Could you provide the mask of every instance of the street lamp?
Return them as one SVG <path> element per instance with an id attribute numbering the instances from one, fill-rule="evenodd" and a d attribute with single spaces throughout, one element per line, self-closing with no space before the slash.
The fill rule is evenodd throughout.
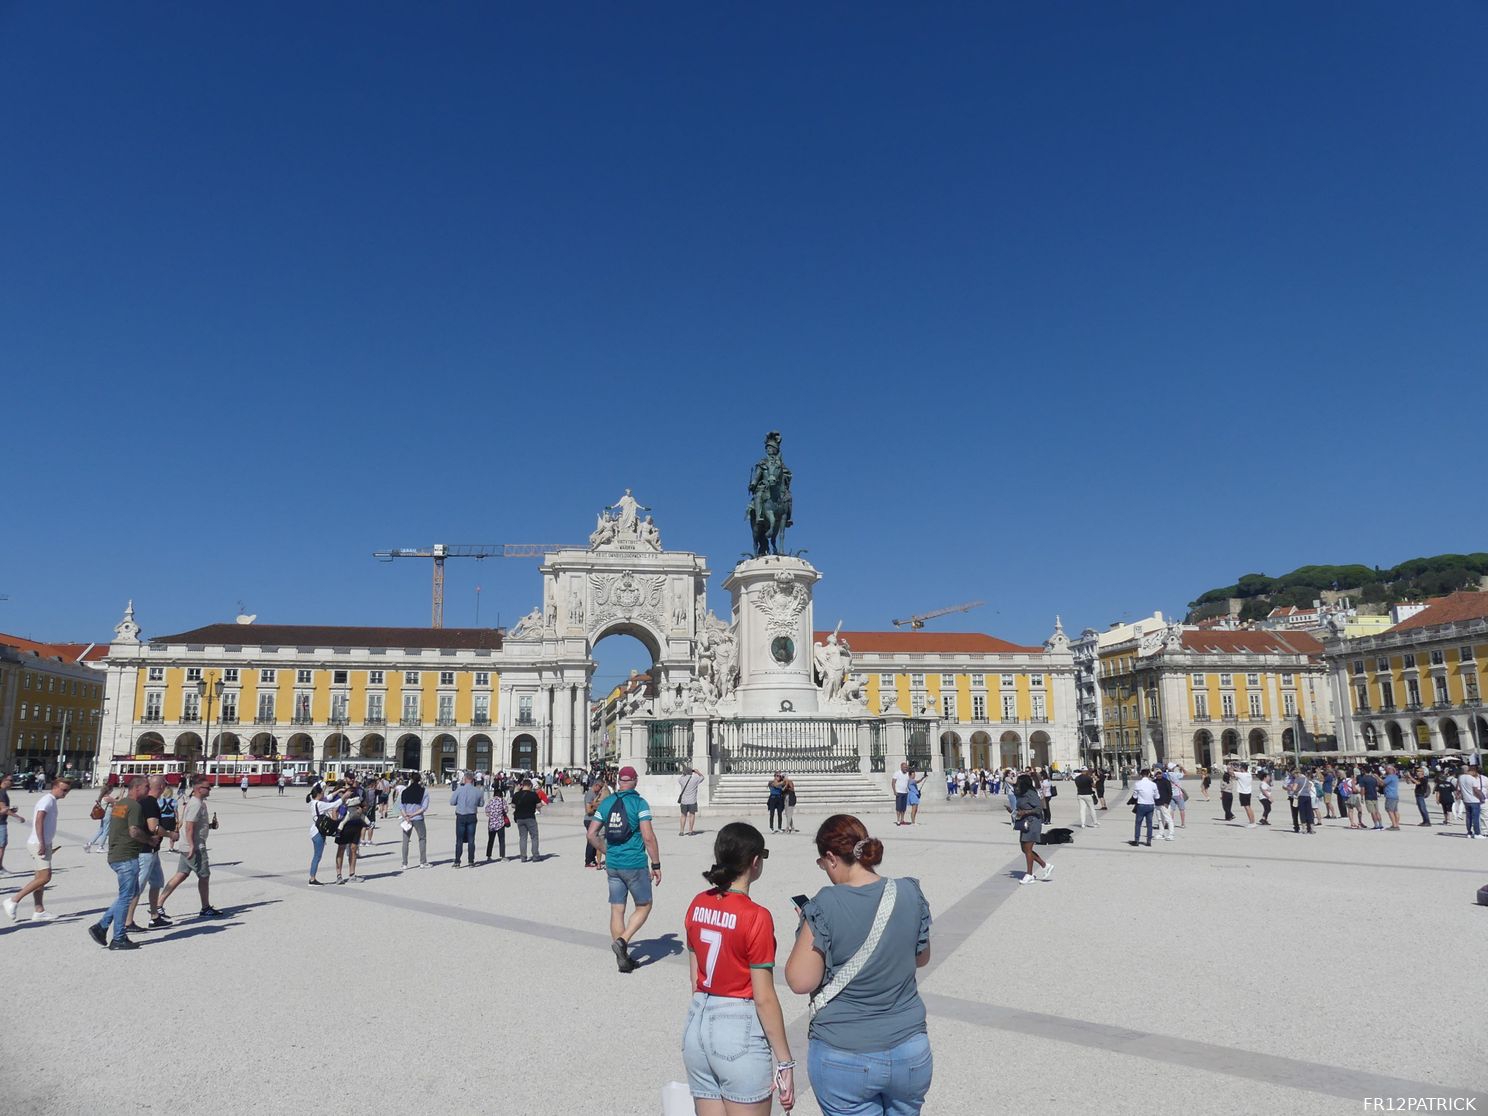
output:
<path id="1" fill-rule="evenodd" d="M 198 679 L 196 687 L 198 696 L 205 701 L 206 708 L 205 717 L 205 737 L 203 743 L 203 759 L 207 760 L 211 739 L 210 728 L 212 701 L 213 697 L 220 699 L 224 691 L 224 684 L 220 677 L 211 685 L 210 692 L 205 679 Z M 220 747 L 217 754 L 214 758 L 220 758 Z"/>

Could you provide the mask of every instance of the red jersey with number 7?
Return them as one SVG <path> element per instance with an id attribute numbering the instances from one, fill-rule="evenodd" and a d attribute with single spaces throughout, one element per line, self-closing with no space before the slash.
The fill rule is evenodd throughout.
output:
<path id="1" fill-rule="evenodd" d="M 685 921 L 688 948 L 696 955 L 697 965 L 696 991 L 724 997 L 753 999 L 751 968 L 774 968 L 776 947 L 771 912 L 742 893 L 731 891 L 721 893 L 711 890 L 700 893 L 691 901 Z"/>

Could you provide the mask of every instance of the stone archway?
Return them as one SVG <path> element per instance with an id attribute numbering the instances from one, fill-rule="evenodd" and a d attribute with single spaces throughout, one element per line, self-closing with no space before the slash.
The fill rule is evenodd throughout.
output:
<path id="1" fill-rule="evenodd" d="M 1193 741 L 1194 749 L 1194 760 L 1197 766 L 1208 768 L 1213 765 L 1212 749 L 1213 745 L 1213 735 L 1207 730 L 1198 730 L 1194 735 Z"/>
<path id="2" fill-rule="evenodd" d="M 436 778 L 443 780 L 458 767 L 458 744 L 454 736 L 444 732 L 435 737 L 431 743 Z"/>
<path id="3" fill-rule="evenodd" d="M 536 769 L 537 759 L 537 742 L 534 736 L 524 733 L 517 736 L 511 741 L 511 761 L 508 769 L 516 771 L 530 771 Z"/>
<path id="4" fill-rule="evenodd" d="M 420 737 L 409 732 L 400 737 L 397 743 L 396 752 L 397 760 L 401 769 L 413 771 L 420 771 L 422 766 L 422 742 Z"/>
<path id="5" fill-rule="evenodd" d="M 1250 731 L 1248 738 L 1248 754 L 1253 757 L 1265 754 L 1267 744 L 1267 736 L 1264 730 L 1256 728 Z"/>
<path id="6" fill-rule="evenodd" d="M 1417 719 L 1412 722 L 1409 742 L 1413 750 L 1422 751 L 1431 751 L 1431 730 L 1425 720 Z"/>
<path id="7" fill-rule="evenodd" d="M 274 734 L 267 732 L 258 732 L 250 740 L 250 750 L 253 755 L 264 757 L 273 757 L 279 755 L 279 746 L 278 741 Z"/>
<path id="8" fill-rule="evenodd" d="M 227 731 L 216 735 L 213 741 L 213 755 L 238 755 L 241 750 L 241 739 L 235 732 Z"/>
<path id="9" fill-rule="evenodd" d="M 291 759 L 312 760 L 314 751 L 314 740 L 308 733 L 293 733 L 286 742 L 286 755 Z"/>
<path id="10" fill-rule="evenodd" d="M 1003 732 L 999 741 L 999 767 L 1017 770 L 1023 767 L 1022 752 L 1022 739 L 1019 733 L 1011 730 Z"/>
<path id="11" fill-rule="evenodd" d="M 1051 760 L 1051 741 L 1049 736 L 1046 732 L 1039 730 L 1032 733 L 1029 739 L 1031 754 L 1031 763 L 1036 767 L 1049 768 Z"/>
<path id="12" fill-rule="evenodd" d="M 1461 750 L 1461 734 L 1454 719 L 1447 717 L 1440 720 L 1439 727 L 1443 742 L 1443 747 L 1448 750 Z"/>
<path id="13" fill-rule="evenodd" d="M 485 734 L 476 734 L 467 741 L 466 748 L 465 767 L 468 770 L 491 773 L 494 769 L 492 765 L 494 752 L 493 745 L 490 737 Z"/>
<path id="14" fill-rule="evenodd" d="M 163 755 L 165 751 L 165 741 L 159 732 L 150 731 L 141 735 L 136 742 L 134 750 L 136 754 L 147 755 Z"/>
<path id="15" fill-rule="evenodd" d="M 665 715 L 676 707 L 690 711 L 690 696 L 679 702 L 676 689 L 689 684 L 695 671 L 713 690 L 707 699 L 715 703 L 737 661 L 731 627 L 707 611 L 706 590 L 709 571 L 705 557 L 693 553 L 662 550 L 659 530 L 644 513 L 648 510 L 627 493 L 615 506 L 602 511 L 588 548 L 567 548 L 547 555 L 542 565 L 542 603 L 514 625 L 506 637 L 506 649 L 514 661 L 545 658 L 545 644 L 582 645 L 582 654 L 569 659 L 570 665 L 526 692 L 520 680 L 504 688 L 503 699 L 517 712 L 516 725 L 544 724 L 543 742 L 522 765 L 531 770 L 548 761 L 559 766 L 582 764 L 590 753 L 590 702 L 609 693 L 590 693 L 595 677 L 594 647 L 611 635 L 627 635 L 639 640 L 651 657 L 648 712 Z M 523 697 L 532 699 L 533 722 L 522 721 L 519 706 Z"/>
<path id="16" fill-rule="evenodd" d="M 971 763 L 974 768 L 986 770 L 992 766 L 991 749 L 991 738 L 987 732 L 979 730 L 972 733 L 970 740 Z"/>
<path id="17" fill-rule="evenodd" d="M 358 753 L 361 758 L 368 759 L 380 759 L 384 756 L 386 748 L 385 737 L 378 733 L 368 733 L 359 741 Z"/>
<path id="18" fill-rule="evenodd" d="M 962 742 L 959 734 L 953 731 L 946 731 L 941 734 L 940 743 L 944 768 L 957 769 L 965 766 L 962 750 Z"/>
<path id="19" fill-rule="evenodd" d="M 1389 752 L 1400 752 L 1404 750 L 1405 744 L 1405 736 L 1400 724 L 1395 721 L 1389 721 L 1386 726 L 1386 732 Z"/>
<path id="20" fill-rule="evenodd" d="M 1222 732 L 1221 740 L 1222 756 L 1227 763 L 1232 756 L 1238 759 L 1240 751 L 1240 739 L 1238 731 L 1233 729 L 1227 729 Z"/>
<path id="21" fill-rule="evenodd" d="M 201 736 L 194 732 L 183 732 L 176 737 L 172 750 L 175 755 L 190 760 L 200 759 L 203 753 L 203 744 Z"/>

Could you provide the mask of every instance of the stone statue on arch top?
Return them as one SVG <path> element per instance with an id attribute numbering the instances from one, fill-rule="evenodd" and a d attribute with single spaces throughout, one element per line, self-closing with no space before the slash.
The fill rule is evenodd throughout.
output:
<path id="1" fill-rule="evenodd" d="M 618 512 L 616 531 L 620 536 L 638 536 L 640 532 L 637 517 L 637 511 L 652 511 L 649 507 L 641 505 L 634 499 L 631 488 L 626 488 L 623 496 L 612 506 L 604 510 Z"/>
<path id="2" fill-rule="evenodd" d="M 781 434 L 777 431 L 770 431 L 765 438 L 765 455 L 753 467 L 748 488 L 751 498 L 747 513 L 751 528 L 755 557 L 781 553 L 784 529 L 793 525 L 792 515 L 791 472 L 780 456 Z"/>

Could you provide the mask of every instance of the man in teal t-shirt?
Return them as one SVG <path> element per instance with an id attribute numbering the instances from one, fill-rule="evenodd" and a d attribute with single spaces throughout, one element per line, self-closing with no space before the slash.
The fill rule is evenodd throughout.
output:
<path id="1" fill-rule="evenodd" d="M 652 907 L 652 886 L 661 883 L 661 862 L 649 804 L 636 791 L 637 773 L 634 767 L 625 766 L 618 772 L 618 791 L 602 801 L 588 826 L 588 840 L 593 847 L 605 854 L 610 908 L 610 931 L 620 973 L 629 973 L 639 966 L 628 954 L 628 944 L 647 919 Z M 635 910 L 627 921 L 627 898 L 634 898 Z"/>

